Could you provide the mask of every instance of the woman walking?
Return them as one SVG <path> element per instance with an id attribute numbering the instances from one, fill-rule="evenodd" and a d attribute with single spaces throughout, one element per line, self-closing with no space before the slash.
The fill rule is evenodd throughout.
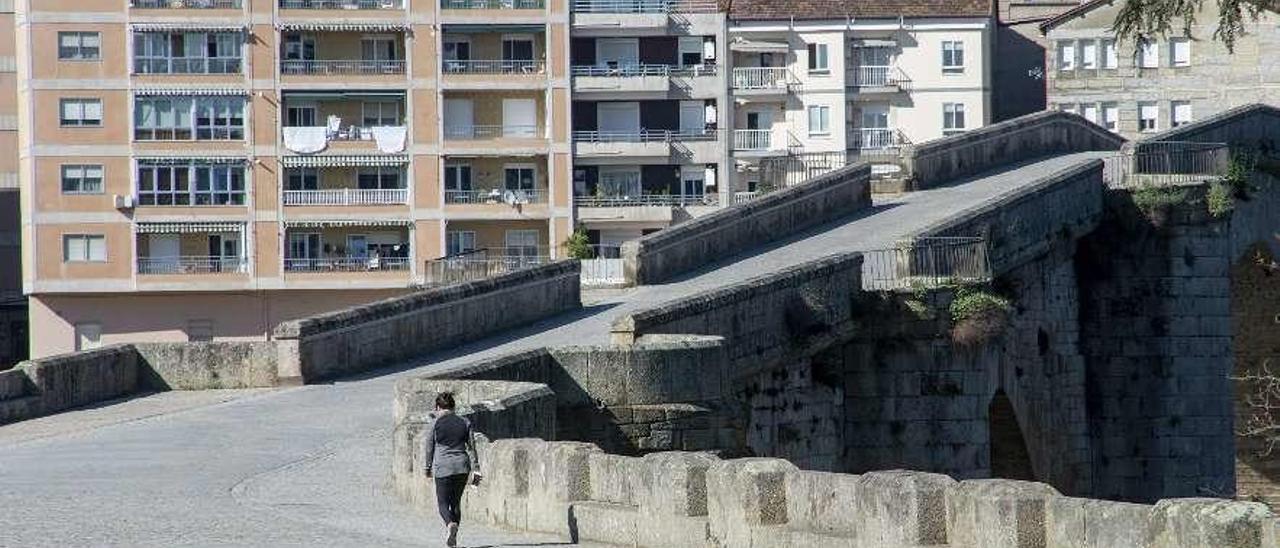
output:
<path id="1" fill-rule="evenodd" d="M 437 395 L 435 401 L 435 418 L 426 434 L 424 459 L 428 464 L 427 475 L 434 478 L 438 509 L 446 528 L 446 546 L 455 547 L 461 516 L 461 499 L 470 473 L 474 475 L 473 483 L 478 484 L 481 478 L 470 422 L 454 413 L 455 401 L 452 392 L 442 392 Z"/>

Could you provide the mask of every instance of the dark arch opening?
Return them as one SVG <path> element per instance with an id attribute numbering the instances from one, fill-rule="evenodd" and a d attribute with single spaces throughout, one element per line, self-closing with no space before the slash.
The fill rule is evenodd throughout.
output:
<path id="1" fill-rule="evenodd" d="M 1034 481 L 1035 479 L 1029 452 L 1018 423 L 1013 404 L 1001 389 L 996 392 L 989 406 L 990 459 L 992 477 L 1011 479 Z"/>

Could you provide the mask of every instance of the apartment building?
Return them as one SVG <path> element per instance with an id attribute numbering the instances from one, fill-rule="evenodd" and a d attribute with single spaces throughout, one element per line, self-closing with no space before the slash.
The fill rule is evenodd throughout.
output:
<path id="1" fill-rule="evenodd" d="M 734 0 L 729 9 L 731 83 L 734 108 L 731 113 L 732 149 L 737 163 L 735 189 L 752 193 L 772 184 L 767 176 L 775 159 L 803 155 L 872 162 L 879 172 L 892 173 L 901 147 L 973 129 L 990 122 L 992 70 L 990 60 L 994 22 L 992 3 L 986 0 L 890 0 L 807 3 L 778 0 Z"/>
<path id="2" fill-rule="evenodd" d="M 19 141 L 16 146 L 22 191 L 23 287 L 31 297 L 32 355 L 41 356 L 121 341 L 262 339 L 279 321 L 408 292 L 427 283 L 431 260 L 483 249 L 489 259 L 527 265 L 557 257 L 572 228 L 572 149 L 570 126 L 569 6 L 562 0 L 337 0 L 18 0 L 16 7 Z"/>
<path id="3" fill-rule="evenodd" d="M 614 256 L 620 243 L 706 212 L 732 200 L 731 193 L 721 191 L 730 169 L 727 134 L 722 130 L 721 114 L 728 103 L 724 57 L 726 52 L 725 17 L 713 0 L 573 0 L 572 8 L 571 71 L 572 75 L 574 163 L 573 186 L 578 221 L 601 256 Z"/>
<path id="4" fill-rule="evenodd" d="M 1042 23 L 1080 5 L 1084 0 L 997 0 L 998 24 L 995 35 L 994 88 L 992 104 L 992 123 L 1044 110 L 1046 106 L 1045 76 L 1047 69 L 1045 65 L 1048 42 L 1038 28 Z"/>
<path id="5" fill-rule="evenodd" d="M 1280 19 L 1275 12 L 1264 10 L 1258 21 L 1246 20 L 1247 33 L 1240 37 L 1233 53 L 1212 37 L 1218 21 L 1217 4 L 1205 4 L 1188 36 L 1178 32 L 1141 43 L 1117 40 L 1111 30 L 1121 4 L 1100 0 L 1088 2 L 1046 22 L 1039 27 L 1051 46 L 1047 53 L 1047 92 L 1049 108 L 1075 112 L 1130 139 L 1159 132 L 1244 104 L 1258 102 L 1275 104 L 1280 94 L 1280 68 L 1268 60 L 1280 47 Z"/>
<path id="6" fill-rule="evenodd" d="M 15 48 L 14 10 L 12 1 L 0 1 L 0 370 L 8 368 L 27 356 L 27 302 L 22 293 L 21 275 L 19 195 L 18 191 L 17 82 Z"/>

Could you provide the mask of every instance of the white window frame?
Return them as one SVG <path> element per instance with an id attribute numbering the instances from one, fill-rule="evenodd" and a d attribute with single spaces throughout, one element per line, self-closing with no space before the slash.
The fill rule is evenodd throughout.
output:
<path id="1" fill-rule="evenodd" d="M 807 114 L 808 132 L 809 136 L 829 136 L 831 133 L 830 127 L 831 109 L 830 105 L 809 105 L 806 110 Z M 815 114 L 817 117 L 815 121 Z"/>
<path id="2" fill-rule="evenodd" d="M 183 207 L 230 206 L 244 206 L 247 202 L 247 169 L 244 165 L 194 162 L 183 164 L 154 164 L 138 162 L 134 185 L 135 193 L 139 207 L 160 207 L 179 206 Z M 185 173 L 186 189 L 178 189 L 179 172 Z M 169 175 L 167 189 L 162 188 L 162 174 Z M 144 188 L 144 173 L 150 173 L 148 188 Z"/>
<path id="3" fill-rule="evenodd" d="M 395 34 L 368 34 L 361 36 L 360 40 L 361 44 L 361 61 L 381 62 L 390 61 L 400 61 L 403 57 L 403 50 Z M 390 58 L 381 58 L 386 52 L 383 48 L 387 43 L 391 43 L 391 54 Z M 366 49 L 366 43 L 374 42 L 372 49 Z M 365 55 L 371 51 L 373 52 L 372 58 Z"/>
<path id="4" fill-rule="evenodd" d="M 101 98 L 86 98 L 70 97 L 59 99 L 59 126 L 64 128 L 87 127 L 103 127 L 103 106 Z M 69 108 L 74 110 L 70 112 L 78 117 L 68 117 Z M 96 118 L 90 118 L 92 111 L 96 111 Z"/>
<path id="5" fill-rule="evenodd" d="M 81 62 L 96 62 L 101 61 L 102 40 L 100 32 L 92 31 L 58 31 L 57 36 L 58 61 Z"/>
<path id="6" fill-rule="evenodd" d="M 1169 39 L 1169 52 L 1170 58 L 1169 63 L 1171 67 L 1182 68 L 1191 66 L 1192 46 L 1190 39 L 1183 37 L 1179 37 Z M 1184 47 L 1182 52 L 1185 56 L 1185 59 L 1180 59 L 1180 45 Z"/>
<path id="7" fill-rule="evenodd" d="M 1098 125 L 1100 119 L 1099 116 L 1100 109 L 1098 103 L 1082 103 L 1080 106 L 1080 115 L 1084 117 L 1091 122 Z"/>
<path id="8" fill-rule="evenodd" d="M 812 42 L 807 44 L 808 60 L 808 74 L 821 75 L 830 74 L 829 44 L 818 42 Z"/>
<path id="9" fill-rule="evenodd" d="M 1099 43 L 1095 40 L 1081 40 L 1077 45 L 1079 52 L 1079 68 L 1082 70 L 1097 70 L 1099 65 Z"/>
<path id="10" fill-rule="evenodd" d="M 451 230 L 446 232 L 446 255 L 454 255 L 477 249 L 476 244 L 476 232 L 471 230 Z"/>
<path id="11" fill-rule="evenodd" d="M 1057 69 L 1062 72 L 1072 72 L 1076 70 L 1078 53 L 1076 47 L 1076 42 L 1073 40 L 1062 40 L 1057 43 L 1056 48 Z"/>
<path id="12" fill-rule="evenodd" d="M 104 193 L 105 170 L 102 164 L 63 164 L 60 170 L 60 189 L 63 194 L 100 194 Z M 73 189 L 68 188 L 68 182 L 72 182 Z"/>
<path id="13" fill-rule="evenodd" d="M 63 263 L 107 263 L 107 253 L 105 235 L 99 234 L 63 234 Z M 72 242 L 79 242 L 80 249 L 72 251 Z M 95 245 L 98 252 L 95 254 Z"/>
<path id="14" fill-rule="evenodd" d="M 941 69 L 943 74 L 959 74 L 964 72 L 965 68 L 965 56 L 964 41 L 958 40 L 948 40 L 942 42 L 942 60 Z"/>
<path id="15" fill-rule="evenodd" d="M 367 127 L 384 126 L 403 126 L 404 124 L 401 106 L 399 100 L 367 100 L 362 102 L 362 124 Z M 382 123 L 390 119 L 393 123 L 388 124 Z M 388 117 L 388 110 L 392 112 Z M 370 123 L 371 120 L 377 123 Z M 373 114 L 371 117 L 371 110 Z"/>
<path id="16" fill-rule="evenodd" d="M 677 64 L 681 68 L 699 66 L 705 64 L 705 48 L 703 44 L 704 40 L 702 36 L 681 36 L 678 39 Z M 699 60 L 699 63 L 689 64 L 684 62 L 685 54 L 696 54 Z"/>
<path id="17" fill-rule="evenodd" d="M 1109 130 L 1115 132 L 1119 131 L 1119 111 L 1118 104 L 1113 102 L 1104 102 L 1099 105 L 1101 114 L 1101 121 L 1100 125 Z"/>
<path id="18" fill-rule="evenodd" d="M 1159 131 L 1159 110 L 1158 103 L 1151 101 L 1138 102 L 1138 126 L 1139 132 L 1148 133 Z M 1150 127 L 1144 127 L 1147 120 L 1151 121 Z M 1144 116 L 1149 112 L 1153 115 L 1150 119 Z"/>
<path id="19" fill-rule="evenodd" d="M 1191 101 L 1187 100 L 1175 100 L 1170 102 L 1170 127 L 1173 128 L 1192 123 L 1194 120 Z M 1185 107 L 1185 119 L 1179 115 L 1179 107 Z"/>
<path id="20" fill-rule="evenodd" d="M 1137 42 L 1138 67 L 1144 69 L 1152 69 L 1159 68 L 1160 64 L 1160 49 L 1157 41 L 1153 41 Z"/>
<path id="21" fill-rule="evenodd" d="M 949 136 L 964 132 L 966 129 L 966 111 L 964 103 L 949 103 L 943 103 L 943 136 Z"/>
<path id="22" fill-rule="evenodd" d="M 1103 70 L 1114 70 L 1119 68 L 1117 44 L 1114 39 L 1104 39 L 1099 42 L 1099 51 L 1101 56 L 1100 65 Z"/>

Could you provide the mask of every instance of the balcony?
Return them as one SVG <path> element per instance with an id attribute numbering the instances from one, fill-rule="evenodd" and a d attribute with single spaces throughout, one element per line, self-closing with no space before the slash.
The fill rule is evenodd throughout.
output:
<path id="1" fill-rule="evenodd" d="M 786 155 L 791 150 L 800 146 L 799 141 L 788 131 L 776 129 L 734 129 L 733 134 L 733 149 L 736 154 L 754 157 L 777 156 Z"/>
<path id="2" fill-rule="evenodd" d="M 425 267 L 426 284 L 433 286 L 447 285 L 482 280 L 519 270 L 547 264 L 552 261 L 546 247 L 512 248 L 490 248 L 470 249 L 462 252 L 427 261 Z"/>
<path id="3" fill-rule="evenodd" d="M 243 257 L 215 256 L 173 256 L 171 257 L 139 257 L 137 261 L 137 271 L 139 275 L 183 275 L 226 274 L 247 273 L 247 259 Z"/>
<path id="4" fill-rule="evenodd" d="M 282 60 L 281 65 L 281 75 L 343 76 L 348 75 L 401 75 L 405 73 L 406 62 L 402 60 Z"/>
<path id="5" fill-rule="evenodd" d="M 332 85 L 341 85 L 344 89 L 393 85 L 405 86 L 406 62 L 406 36 L 409 26 L 401 18 L 388 18 L 381 21 L 352 22 L 344 18 L 329 18 L 333 22 L 291 22 L 280 25 L 279 69 L 283 83 L 300 83 L 311 85 L 321 82 Z"/>
<path id="6" fill-rule="evenodd" d="M 445 140 L 476 141 L 486 141 L 502 139 L 538 139 L 545 138 L 545 129 L 539 125 L 471 125 L 469 126 L 445 126 L 444 131 Z"/>
<path id="7" fill-rule="evenodd" d="M 901 147 L 910 143 L 899 130 L 887 128 L 864 128 L 850 126 L 847 130 L 847 139 L 849 151 L 854 151 L 863 156 L 883 155 L 890 156 L 896 155 Z"/>
<path id="8" fill-rule="evenodd" d="M 792 73 L 786 67 L 741 67 L 733 69 L 731 84 L 736 97 L 743 99 L 775 99 L 784 98 L 798 82 Z"/>
<path id="9" fill-rule="evenodd" d="M 286 91 L 283 95 L 281 110 L 285 124 L 281 131 L 282 143 L 287 150 L 299 154 L 313 154 L 326 151 L 342 154 L 358 153 L 365 154 L 398 154 L 406 148 L 408 136 L 405 121 L 405 99 L 403 93 L 375 91 L 362 92 L 312 91 Z"/>
<path id="10" fill-rule="evenodd" d="M 399 10 L 404 8 L 404 0 L 280 0 L 279 7 L 286 10 L 294 9 L 301 10 Z"/>
<path id="11" fill-rule="evenodd" d="M 445 190 L 445 204 L 484 204 L 493 205 L 502 204 L 516 206 L 527 204 L 547 204 L 548 194 L 547 189 L 518 189 L 490 188 L 489 189 Z"/>
<path id="12" fill-rule="evenodd" d="M 640 130 L 632 132 L 598 131 L 573 131 L 573 137 L 576 155 L 584 157 L 598 156 L 603 157 L 618 157 L 623 156 L 634 157 L 669 158 L 672 152 L 672 139 L 678 133 L 670 130 Z"/>
<path id="13" fill-rule="evenodd" d="M 671 14 L 716 13 L 718 5 L 714 0 L 572 0 L 571 5 L 573 26 L 575 30 L 584 30 L 591 32 L 617 33 L 634 35 L 647 29 L 654 33 L 665 32 Z"/>
<path id="14" fill-rule="evenodd" d="M 284 206 L 357 206 L 402 205 L 408 203 L 408 190 L 403 188 L 397 189 L 374 189 L 343 188 L 339 189 L 315 190 L 285 190 L 283 194 Z"/>
<path id="15" fill-rule="evenodd" d="M 911 79 L 899 68 L 887 66 L 857 66 L 850 69 L 847 73 L 847 88 L 860 94 L 875 94 L 909 92 L 911 87 Z"/>
<path id="16" fill-rule="evenodd" d="M 612 195 L 578 196 L 574 199 L 575 206 L 586 208 L 650 207 L 671 207 L 714 206 L 719 204 L 719 197 L 715 194 L 692 194 L 688 195 L 656 194 L 647 193 L 632 195 Z"/>
<path id="17" fill-rule="evenodd" d="M 490 23 L 496 20 L 518 20 L 522 22 L 529 22 L 544 17 L 546 12 L 546 0 L 440 0 L 441 18 L 446 22 L 469 23 Z"/>
<path id="18" fill-rule="evenodd" d="M 292 220 L 286 222 L 284 270 L 287 275 L 298 275 L 305 279 L 312 275 L 327 276 L 358 273 L 362 277 L 381 274 L 398 283 L 407 282 L 407 274 L 412 265 L 411 224 L 407 221 L 350 220 L 344 221 L 308 221 Z"/>
<path id="19" fill-rule="evenodd" d="M 322 258 L 285 258 L 285 268 L 286 272 L 305 273 L 377 272 L 385 272 L 408 271 L 410 263 L 410 259 L 406 257 L 384 257 L 364 255 L 355 256 L 333 256 Z"/>
<path id="20" fill-rule="evenodd" d="M 135 9 L 193 9 L 216 10 L 240 10 L 243 6 L 243 0 L 131 0 L 130 6 Z"/>
<path id="21" fill-rule="evenodd" d="M 573 92 L 580 93 L 603 92 L 615 96 L 619 94 L 630 94 L 635 98 L 645 98 L 639 96 L 664 98 L 670 87 L 670 80 L 673 66 L 660 64 L 638 64 L 623 66 L 603 66 L 597 65 L 575 66 L 571 69 L 573 80 Z"/>

